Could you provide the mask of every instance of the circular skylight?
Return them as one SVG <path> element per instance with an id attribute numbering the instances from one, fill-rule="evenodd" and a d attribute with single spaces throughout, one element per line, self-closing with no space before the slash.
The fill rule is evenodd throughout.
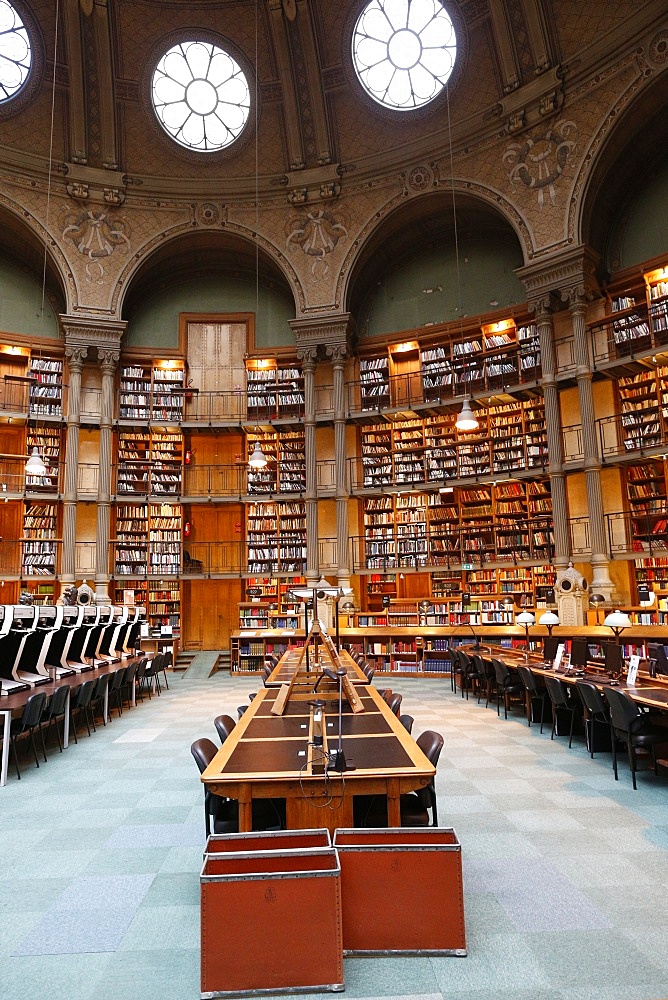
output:
<path id="1" fill-rule="evenodd" d="M 457 49 L 456 35 L 451 18 L 439 0 L 370 0 L 360 15 L 353 30 L 352 49 L 353 62 L 360 82 L 368 94 L 383 106 L 397 110 L 413 110 L 430 102 L 440 93 L 453 71 Z"/>
<path id="2" fill-rule="evenodd" d="M 10 100 L 21 88 L 27 79 L 32 63 L 30 42 L 27 31 L 19 15 L 12 5 L 4 0 L 0 0 L 0 103 Z"/>
<path id="3" fill-rule="evenodd" d="M 213 152 L 229 146 L 238 138 L 248 119 L 250 107 L 250 92 L 245 74 L 235 59 L 222 49 L 208 42 L 190 41 L 176 44 L 161 58 L 153 74 L 152 87 L 153 106 L 163 128 L 181 145 L 194 150 Z"/>

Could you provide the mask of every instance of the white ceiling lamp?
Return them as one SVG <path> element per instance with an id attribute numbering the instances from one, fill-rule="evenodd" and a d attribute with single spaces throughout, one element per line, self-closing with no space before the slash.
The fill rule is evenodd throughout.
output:
<path id="1" fill-rule="evenodd" d="M 256 440 L 253 452 L 251 454 L 248 460 L 248 466 L 253 471 L 261 471 L 267 466 L 268 460 L 261 448 L 259 440 Z"/>
<path id="2" fill-rule="evenodd" d="M 26 463 L 25 470 L 26 474 L 31 476 L 40 477 L 44 476 L 47 470 L 44 462 L 40 455 L 38 447 L 34 446 L 30 455 Z"/>
<path id="3" fill-rule="evenodd" d="M 459 430 L 466 431 L 472 431 L 479 429 L 479 423 L 471 408 L 469 397 L 465 397 L 461 410 L 457 418 L 455 425 Z"/>

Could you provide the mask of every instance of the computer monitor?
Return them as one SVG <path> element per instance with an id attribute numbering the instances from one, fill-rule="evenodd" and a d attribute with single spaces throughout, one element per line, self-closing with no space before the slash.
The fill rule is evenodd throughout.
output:
<path id="1" fill-rule="evenodd" d="M 668 653 L 665 645 L 651 642 L 648 646 L 648 654 L 650 659 L 654 661 L 655 669 L 656 674 L 668 675 Z"/>
<path id="2" fill-rule="evenodd" d="M 560 641 L 558 637 L 552 636 L 544 637 L 543 644 L 543 661 L 550 662 L 554 661 Z"/>
<path id="3" fill-rule="evenodd" d="M 583 637 L 577 637 L 572 639 L 571 643 L 570 658 L 570 667 L 586 668 L 589 655 L 588 640 Z"/>
<path id="4" fill-rule="evenodd" d="M 606 672 L 615 678 L 621 674 L 623 665 L 622 651 L 621 647 L 615 643 L 606 643 L 604 647 L 605 667 Z"/>

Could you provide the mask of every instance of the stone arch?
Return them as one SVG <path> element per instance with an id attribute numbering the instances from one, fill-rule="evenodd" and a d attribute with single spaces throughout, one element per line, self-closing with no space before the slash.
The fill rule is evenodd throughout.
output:
<path id="1" fill-rule="evenodd" d="M 0 222 L 2 237 L 0 244 L 0 252 L 31 274 L 41 286 L 44 274 L 46 279 L 46 290 L 56 314 L 71 312 L 78 299 L 76 284 L 72 270 L 61 248 L 39 219 L 31 211 L 15 202 L 4 192 L 0 191 Z"/>
<path id="2" fill-rule="evenodd" d="M 434 185 L 432 190 L 409 197 L 410 191 L 406 189 L 377 211 L 354 240 L 339 273 L 336 300 L 344 310 L 355 314 L 363 291 L 362 286 L 377 275 L 401 245 L 403 253 L 410 253 L 420 246 L 420 240 L 433 240 L 454 235 L 453 186 L 449 181 L 442 186 Z M 516 241 L 525 264 L 531 258 L 534 247 L 529 227 L 514 206 L 500 193 L 472 181 L 456 179 L 453 184 L 458 233 L 486 230 Z"/>

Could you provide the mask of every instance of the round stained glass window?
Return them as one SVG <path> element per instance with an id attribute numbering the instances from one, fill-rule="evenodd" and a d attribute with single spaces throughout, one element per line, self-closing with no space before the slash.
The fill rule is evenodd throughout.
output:
<path id="1" fill-rule="evenodd" d="M 426 105 L 440 93 L 453 71 L 457 49 L 455 30 L 450 16 L 439 0 L 372 0 L 365 7 L 358 18 L 353 32 L 352 45 L 353 61 L 358 78 L 366 91 L 374 100 L 386 107 L 397 110 L 412 110 Z"/>
<path id="2" fill-rule="evenodd" d="M 31 45 L 26 28 L 17 12 L 11 4 L 5 0 L 0 0 L 0 103 L 10 100 L 21 88 L 27 79 L 32 63 Z"/>
<path id="3" fill-rule="evenodd" d="M 176 44 L 161 58 L 154 72 L 152 82 L 152 101 L 157 116 L 164 129 L 181 145 L 194 150 L 212 152 L 228 147 L 238 138 L 248 120 L 250 108 L 250 92 L 245 74 L 235 59 L 222 49 L 208 42 L 190 41 Z"/>

